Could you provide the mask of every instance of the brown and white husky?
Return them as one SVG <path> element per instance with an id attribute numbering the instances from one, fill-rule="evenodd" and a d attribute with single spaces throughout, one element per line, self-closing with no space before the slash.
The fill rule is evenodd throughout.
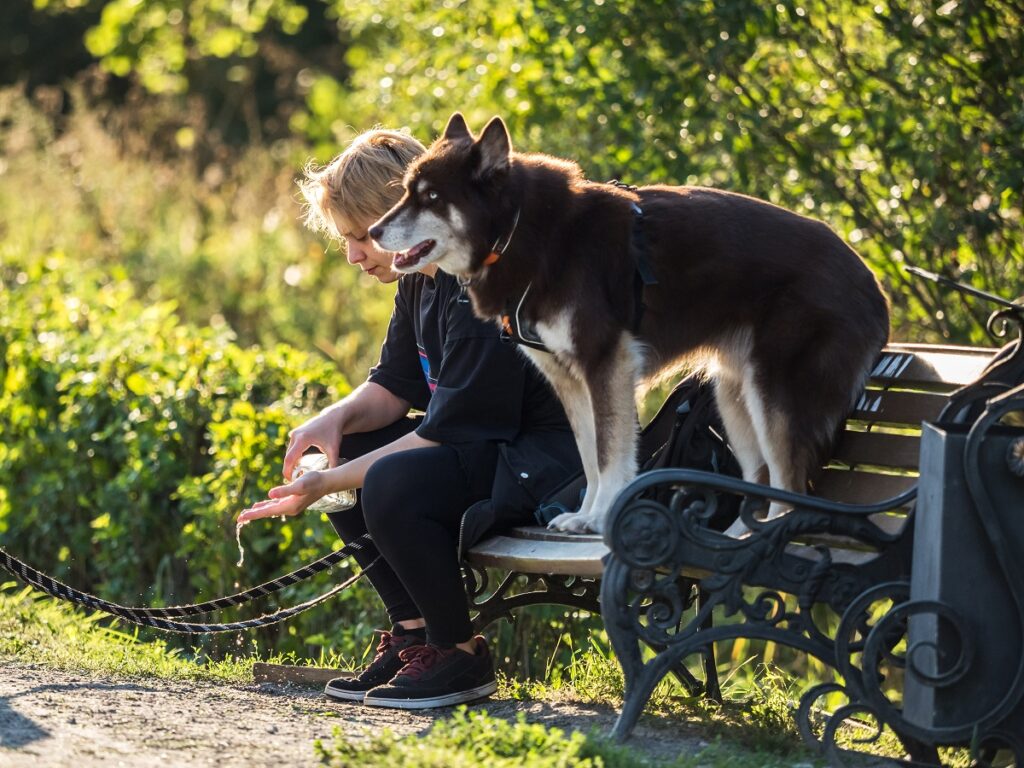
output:
<path id="1" fill-rule="evenodd" d="M 546 376 L 566 408 L 584 464 L 588 488 L 580 511 L 557 517 L 550 526 L 567 531 L 600 531 L 612 501 L 637 472 L 635 389 L 639 382 L 686 361 L 703 360 L 716 383 L 716 401 L 745 479 L 804 493 L 810 473 L 820 465 L 888 335 L 888 305 L 874 276 L 857 255 L 827 225 L 749 196 L 701 187 L 651 185 L 634 191 L 585 180 L 577 164 L 548 156 L 513 152 L 505 123 L 495 117 L 476 140 L 457 112 L 438 141 L 407 170 L 404 198 L 369 230 L 379 247 L 395 252 L 394 269 L 410 273 L 430 263 L 466 282 L 475 312 L 538 344 L 521 347 Z M 638 258 L 655 280 L 637 283 Z"/>

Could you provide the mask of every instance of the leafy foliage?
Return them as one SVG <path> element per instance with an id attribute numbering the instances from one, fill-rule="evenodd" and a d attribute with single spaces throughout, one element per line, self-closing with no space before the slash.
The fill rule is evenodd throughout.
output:
<path id="1" fill-rule="evenodd" d="M 203 165 L 193 139 L 215 157 L 225 158 L 225 146 L 199 138 L 199 124 L 182 124 L 171 104 L 141 101 L 134 110 L 90 110 L 81 91 L 71 96 L 72 113 L 65 118 L 45 110 L 18 89 L 0 90 L 0 182 L 0 205 L 6 213 L 0 225 L 0 261 L 26 263 L 46 260 L 53 251 L 68 254 L 66 269 L 95 269 L 124 277 L 134 288 L 132 295 L 146 303 L 172 302 L 183 322 L 233 332 L 240 344 L 286 344 L 328 357 L 350 378 L 362 377 L 376 358 L 393 302 L 391 290 L 379 287 L 346 264 L 336 245 L 326 245 L 302 228 L 295 179 L 307 154 L 299 145 L 282 142 L 270 150 L 253 148 L 232 159 Z"/>
<path id="2" fill-rule="evenodd" d="M 152 0 L 143 4 L 132 0 L 113 0 L 104 4 L 100 21 L 85 37 L 87 47 L 114 74 L 127 75 L 135 65 L 144 85 L 155 92 L 183 92 L 189 85 L 183 72 L 189 58 L 214 57 L 224 59 L 237 55 L 246 58 L 254 57 L 259 49 L 256 37 L 270 24 L 277 24 L 285 34 L 296 34 L 309 14 L 304 6 L 291 0 L 264 0 L 260 2 L 228 2 L 224 0 Z M 42 8 L 51 5 L 50 0 L 36 0 Z"/>
<path id="3" fill-rule="evenodd" d="M 307 110 L 291 116 L 291 126 L 318 142 L 322 155 L 334 152 L 339 140 L 374 123 L 407 124 L 424 139 L 440 130 L 451 111 L 461 108 L 476 126 L 495 113 L 505 116 L 520 147 L 574 157 L 593 178 L 622 177 L 634 182 L 701 183 L 747 192 L 827 220 L 866 256 L 892 293 L 898 337 L 981 341 L 988 309 L 909 276 L 901 266 L 912 263 L 1010 297 L 1020 293 L 1024 247 L 1021 225 L 1024 153 L 1024 9 L 1001 0 L 951 0 L 938 6 L 916 0 L 884 0 L 873 5 L 817 0 L 680 4 L 669 0 L 606 2 L 534 0 L 513 6 L 490 3 L 333 0 L 226 4 L 220 0 L 165 0 L 144 4 L 110 0 L 89 36 L 91 48 L 109 70 L 135 74 L 156 91 L 189 58 L 254 57 L 259 37 L 273 21 L 286 37 L 311 31 L 334 36 L 344 50 L 344 68 L 312 61 L 295 83 L 306 96 Z M 79 6 L 79 0 L 36 0 L 44 5 Z"/>
<path id="4" fill-rule="evenodd" d="M 0 530 L 5 547 L 75 585 L 127 604 L 165 605 L 230 593 L 240 580 L 253 585 L 322 555 L 336 539 L 326 520 L 307 517 L 252 526 L 244 532 L 251 551 L 243 572 L 235 567 L 234 516 L 240 508 L 263 498 L 268 487 L 277 483 L 288 429 L 299 419 L 345 394 L 349 385 L 329 364 L 283 345 L 266 350 L 240 348 L 229 341 L 225 332 L 181 326 L 168 302 L 144 306 L 132 298 L 129 283 L 79 271 L 71 278 L 59 253 L 26 267 L 6 260 L 0 278 Z M 379 609 L 366 588 L 342 595 L 345 617 L 323 611 L 267 632 L 290 632 L 279 639 L 282 650 L 306 649 L 308 637 L 328 635 L 351 648 L 367 637 Z M 327 588 L 322 581 L 292 587 L 282 600 L 295 603 Z"/>
<path id="5" fill-rule="evenodd" d="M 575 157 L 592 178 L 621 177 L 633 182 L 702 183 L 750 193 L 827 220 L 865 255 L 890 288 L 899 336 L 983 341 L 982 322 L 991 308 L 969 304 L 909 277 L 900 267 L 909 262 L 1011 297 L 1021 292 L 1024 237 L 1020 226 L 1024 170 L 1024 11 L 1014 4 L 975 1 L 932 4 L 894 0 L 871 5 L 811 1 L 706 3 L 644 2 L 601 3 L 536 1 L 516 7 L 461 3 L 445 4 L 336 0 L 337 13 L 351 27 L 354 43 L 347 54 L 353 73 L 346 83 L 325 75 L 309 94 L 310 132 L 322 136 L 340 113 L 353 125 L 398 119 L 439 131 L 451 109 L 460 108 L 478 126 L 494 112 L 504 116 L 522 148 Z"/>

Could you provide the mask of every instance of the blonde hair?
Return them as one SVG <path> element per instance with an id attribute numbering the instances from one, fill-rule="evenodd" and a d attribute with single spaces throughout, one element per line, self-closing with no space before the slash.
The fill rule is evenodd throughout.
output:
<path id="1" fill-rule="evenodd" d="M 406 132 L 377 128 L 360 133 L 346 149 L 326 166 L 319 167 L 312 163 L 305 168 L 304 177 L 298 183 L 306 204 L 304 223 L 313 231 L 325 233 L 333 237 L 341 237 L 344 231 L 354 233 L 354 228 L 374 221 L 388 211 L 402 196 L 402 179 L 408 165 L 426 150 L 422 144 Z M 335 215 L 340 221 L 340 225 L 335 222 Z"/>

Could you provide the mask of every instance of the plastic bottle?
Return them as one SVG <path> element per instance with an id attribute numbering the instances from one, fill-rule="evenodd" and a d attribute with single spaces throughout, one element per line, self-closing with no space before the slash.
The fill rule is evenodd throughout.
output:
<path id="1" fill-rule="evenodd" d="M 349 489 L 325 495 L 306 508 L 316 512 L 335 512 L 347 510 L 356 504 L 357 498 L 355 489 Z M 328 469 L 328 457 L 321 453 L 309 453 L 302 456 L 296 466 L 292 476 L 292 481 L 296 480 L 303 474 L 310 471 L 319 471 Z"/>

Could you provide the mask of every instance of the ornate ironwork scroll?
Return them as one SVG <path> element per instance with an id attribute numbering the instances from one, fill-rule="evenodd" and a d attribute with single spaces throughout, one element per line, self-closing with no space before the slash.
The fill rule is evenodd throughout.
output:
<path id="1" fill-rule="evenodd" d="M 602 604 L 606 627 L 626 677 L 624 706 L 612 734 L 620 739 L 628 735 L 655 686 L 670 668 L 693 654 L 706 653 L 715 642 L 742 637 L 775 641 L 834 664 L 834 642 L 816 623 L 812 607 L 824 602 L 840 613 L 865 589 L 882 581 L 908 577 L 909 567 L 908 529 L 896 536 L 873 524 L 869 516 L 903 506 L 913 497 L 912 491 L 884 504 L 865 506 L 839 504 L 699 471 L 667 469 L 643 474 L 621 493 L 610 513 L 604 539 L 612 552 L 606 562 L 602 588 Z M 878 554 L 863 566 L 832 562 L 828 547 L 809 547 L 800 542 L 811 534 L 832 534 L 852 539 Z M 744 539 L 734 539 L 707 528 L 722 492 L 745 496 L 740 513 L 752 533 Z M 692 613 L 676 587 L 681 578 L 700 576 L 705 598 Z M 785 516 L 764 523 L 754 515 L 772 500 L 793 507 Z M 712 626 L 709 617 L 719 605 L 739 622 Z M 644 662 L 641 644 L 663 648 L 655 657 Z M 784 594 L 796 595 L 795 608 L 786 602 Z M 763 587 L 753 594 L 747 587 Z"/>
<path id="2" fill-rule="evenodd" d="M 902 742 L 913 759 L 938 764 L 938 746 L 969 746 L 978 765 L 988 765 L 997 752 L 1010 752 L 1017 766 L 1024 766 L 1024 654 L 1012 654 L 1012 663 L 980 681 L 994 702 L 983 707 L 944 707 L 942 722 L 915 722 L 884 693 L 882 668 L 887 662 L 904 668 L 909 681 L 940 691 L 978 673 L 978 640 L 992 641 L 992 637 L 978 637 L 984 626 L 968 624 L 959 611 L 944 602 L 911 598 L 907 583 L 880 584 L 859 596 L 846 610 L 835 640 L 835 665 L 847 686 L 820 686 L 805 693 L 797 717 L 805 741 L 819 746 L 834 765 L 842 765 L 849 751 L 839 747 L 836 740 L 840 725 L 853 715 L 868 716 L 878 727 L 874 734 L 860 743 L 872 744 L 887 726 Z M 1011 607 L 1001 618 L 1017 631 L 1001 633 L 995 642 L 1011 642 L 1010 637 L 1024 638 L 1024 565 L 1010 542 L 1021 541 L 1007 526 L 1007 521 L 1024 510 L 1024 496 L 994 499 L 994 488 L 1006 485 L 994 480 L 1001 473 L 1019 478 L 1023 438 L 1002 438 L 1008 448 L 982 454 L 987 441 L 997 434 L 999 422 L 1010 413 L 1024 413 L 1024 343 L 1008 344 L 979 381 L 959 391 L 945 414 L 964 415 L 984 403 L 980 416 L 973 416 L 963 449 L 962 472 L 970 501 L 953 511 L 957 514 L 974 514 L 1001 573 L 1000 583 L 977 584 L 978 600 L 984 600 L 996 589 L 1009 594 Z M 814 702 L 827 693 L 843 692 L 850 702 L 827 717 L 820 737 L 810 728 Z M 913 642 L 907 631 L 911 617 L 926 617 L 945 626 L 942 647 L 930 640 Z M 871 627 L 854 628 L 869 605 L 887 597 L 894 605 Z M 893 657 L 890 650 L 903 640 L 907 645 L 903 657 Z M 1007 315 L 1021 327 L 1021 311 L 1006 311 L 997 315 Z M 866 639 L 855 647 L 848 639 L 857 634 Z"/>
<path id="3" fill-rule="evenodd" d="M 499 619 L 514 621 L 512 610 L 543 604 L 573 607 L 600 615 L 600 579 L 566 575 L 528 574 L 513 571 L 503 574 L 495 586 L 491 587 L 491 576 L 498 573 L 464 563 L 464 577 L 467 594 L 472 608 L 476 613 L 473 619 L 474 631 L 480 631 Z M 696 679 L 683 664 L 673 665 L 669 670 L 691 694 L 706 693 L 714 698 L 718 698 L 717 679 L 713 674 L 710 688 Z M 684 596 L 688 603 L 693 601 L 692 582 L 677 586 L 677 593 Z M 656 651 L 661 650 L 661 646 L 652 641 L 647 644 Z"/>
<path id="4" fill-rule="evenodd" d="M 486 570 L 464 563 L 464 577 L 471 608 L 477 612 L 472 622 L 477 632 L 499 619 L 513 620 L 512 610 L 533 605 L 552 604 L 573 607 L 590 612 L 596 615 L 600 614 L 599 583 L 597 579 L 562 575 L 526 574 L 512 571 L 504 574 L 497 585 L 491 588 L 491 574 Z"/>

